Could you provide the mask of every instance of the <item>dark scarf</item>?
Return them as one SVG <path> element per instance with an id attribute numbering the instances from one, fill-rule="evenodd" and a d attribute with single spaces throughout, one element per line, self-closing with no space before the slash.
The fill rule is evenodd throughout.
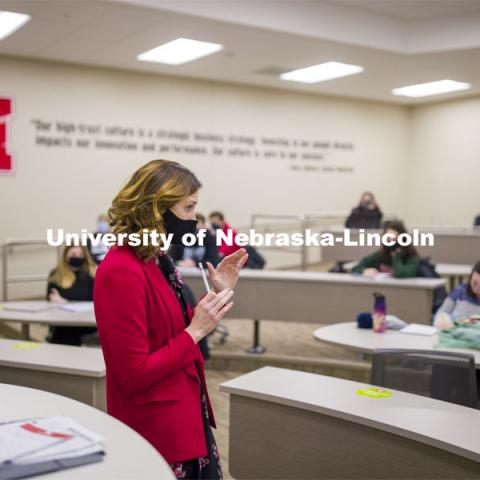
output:
<path id="1" fill-rule="evenodd" d="M 176 267 L 171 257 L 167 253 L 161 252 L 157 258 L 159 267 L 163 273 L 169 284 L 174 288 L 178 289 L 182 289 L 184 285 L 183 280 L 179 271 Z"/>

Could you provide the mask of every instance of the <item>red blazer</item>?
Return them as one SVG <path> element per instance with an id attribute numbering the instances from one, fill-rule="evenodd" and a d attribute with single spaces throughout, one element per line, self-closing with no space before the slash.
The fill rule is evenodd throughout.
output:
<path id="1" fill-rule="evenodd" d="M 184 317 L 177 298 L 153 259 L 145 263 L 137 257 L 133 249 L 127 246 L 112 247 L 97 270 L 94 286 L 94 306 L 100 340 L 106 365 L 107 403 L 108 413 L 133 428 L 151 443 L 169 463 L 191 459 L 207 454 L 201 411 L 199 377 L 206 395 L 211 426 L 216 427 L 206 387 L 203 366 L 203 358 L 198 347 L 185 329 Z M 189 319 L 193 315 L 189 308 Z"/>

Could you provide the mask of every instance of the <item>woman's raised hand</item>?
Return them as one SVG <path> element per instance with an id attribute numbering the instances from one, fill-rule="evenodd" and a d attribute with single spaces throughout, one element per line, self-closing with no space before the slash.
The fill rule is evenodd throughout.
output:
<path id="1" fill-rule="evenodd" d="M 236 285 L 241 270 L 245 264 L 248 258 L 248 255 L 245 249 L 241 248 L 234 253 L 224 258 L 216 268 L 209 262 L 206 263 L 209 271 L 209 276 L 215 291 L 219 292 L 227 288 L 233 289 Z"/>

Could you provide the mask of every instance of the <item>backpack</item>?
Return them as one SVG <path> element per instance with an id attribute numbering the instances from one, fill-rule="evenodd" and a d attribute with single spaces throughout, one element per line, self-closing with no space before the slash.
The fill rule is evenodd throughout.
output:
<path id="1" fill-rule="evenodd" d="M 249 256 L 247 262 L 245 266 L 246 268 L 255 269 L 263 269 L 266 263 L 266 261 L 262 255 L 252 246 L 246 246 L 245 249 L 247 252 Z"/>
<path id="2" fill-rule="evenodd" d="M 345 270 L 344 265 L 344 264 L 348 262 L 346 261 L 336 261 L 336 264 L 327 271 L 330 273 L 350 273 Z"/>

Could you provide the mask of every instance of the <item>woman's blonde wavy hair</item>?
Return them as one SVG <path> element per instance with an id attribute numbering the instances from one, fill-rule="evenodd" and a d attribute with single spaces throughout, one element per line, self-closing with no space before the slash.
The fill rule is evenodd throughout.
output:
<path id="1" fill-rule="evenodd" d="M 76 247 L 73 245 L 66 245 L 64 248 L 60 259 L 57 266 L 53 271 L 49 277 L 49 281 L 54 283 L 64 289 L 71 288 L 75 281 L 75 274 L 67 260 L 67 255 L 70 249 Z M 80 270 L 91 277 L 94 278 L 96 271 L 96 265 L 91 256 L 86 246 L 80 246 L 75 248 L 81 248 L 86 261 Z"/>
<path id="2" fill-rule="evenodd" d="M 115 235 L 137 233 L 141 238 L 144 232 L 149 233 L 156 230 L 160 233 L 166 233 L 163 221 L 163 215 L 166 210 L 172 207 L 181 200 L 193 194 L 199 190 L 201 184 L 197 178 L 190 170 L 176 162 L 164 160 L 153 160 L 138 169 L 114 199 L 108 213 L 109 220 L 112 231 Z M 158 250 L 158 246 L 140 244 L 142 245 L 132 247 L 140 258 L 145 261 L 154 257 Z"/>

